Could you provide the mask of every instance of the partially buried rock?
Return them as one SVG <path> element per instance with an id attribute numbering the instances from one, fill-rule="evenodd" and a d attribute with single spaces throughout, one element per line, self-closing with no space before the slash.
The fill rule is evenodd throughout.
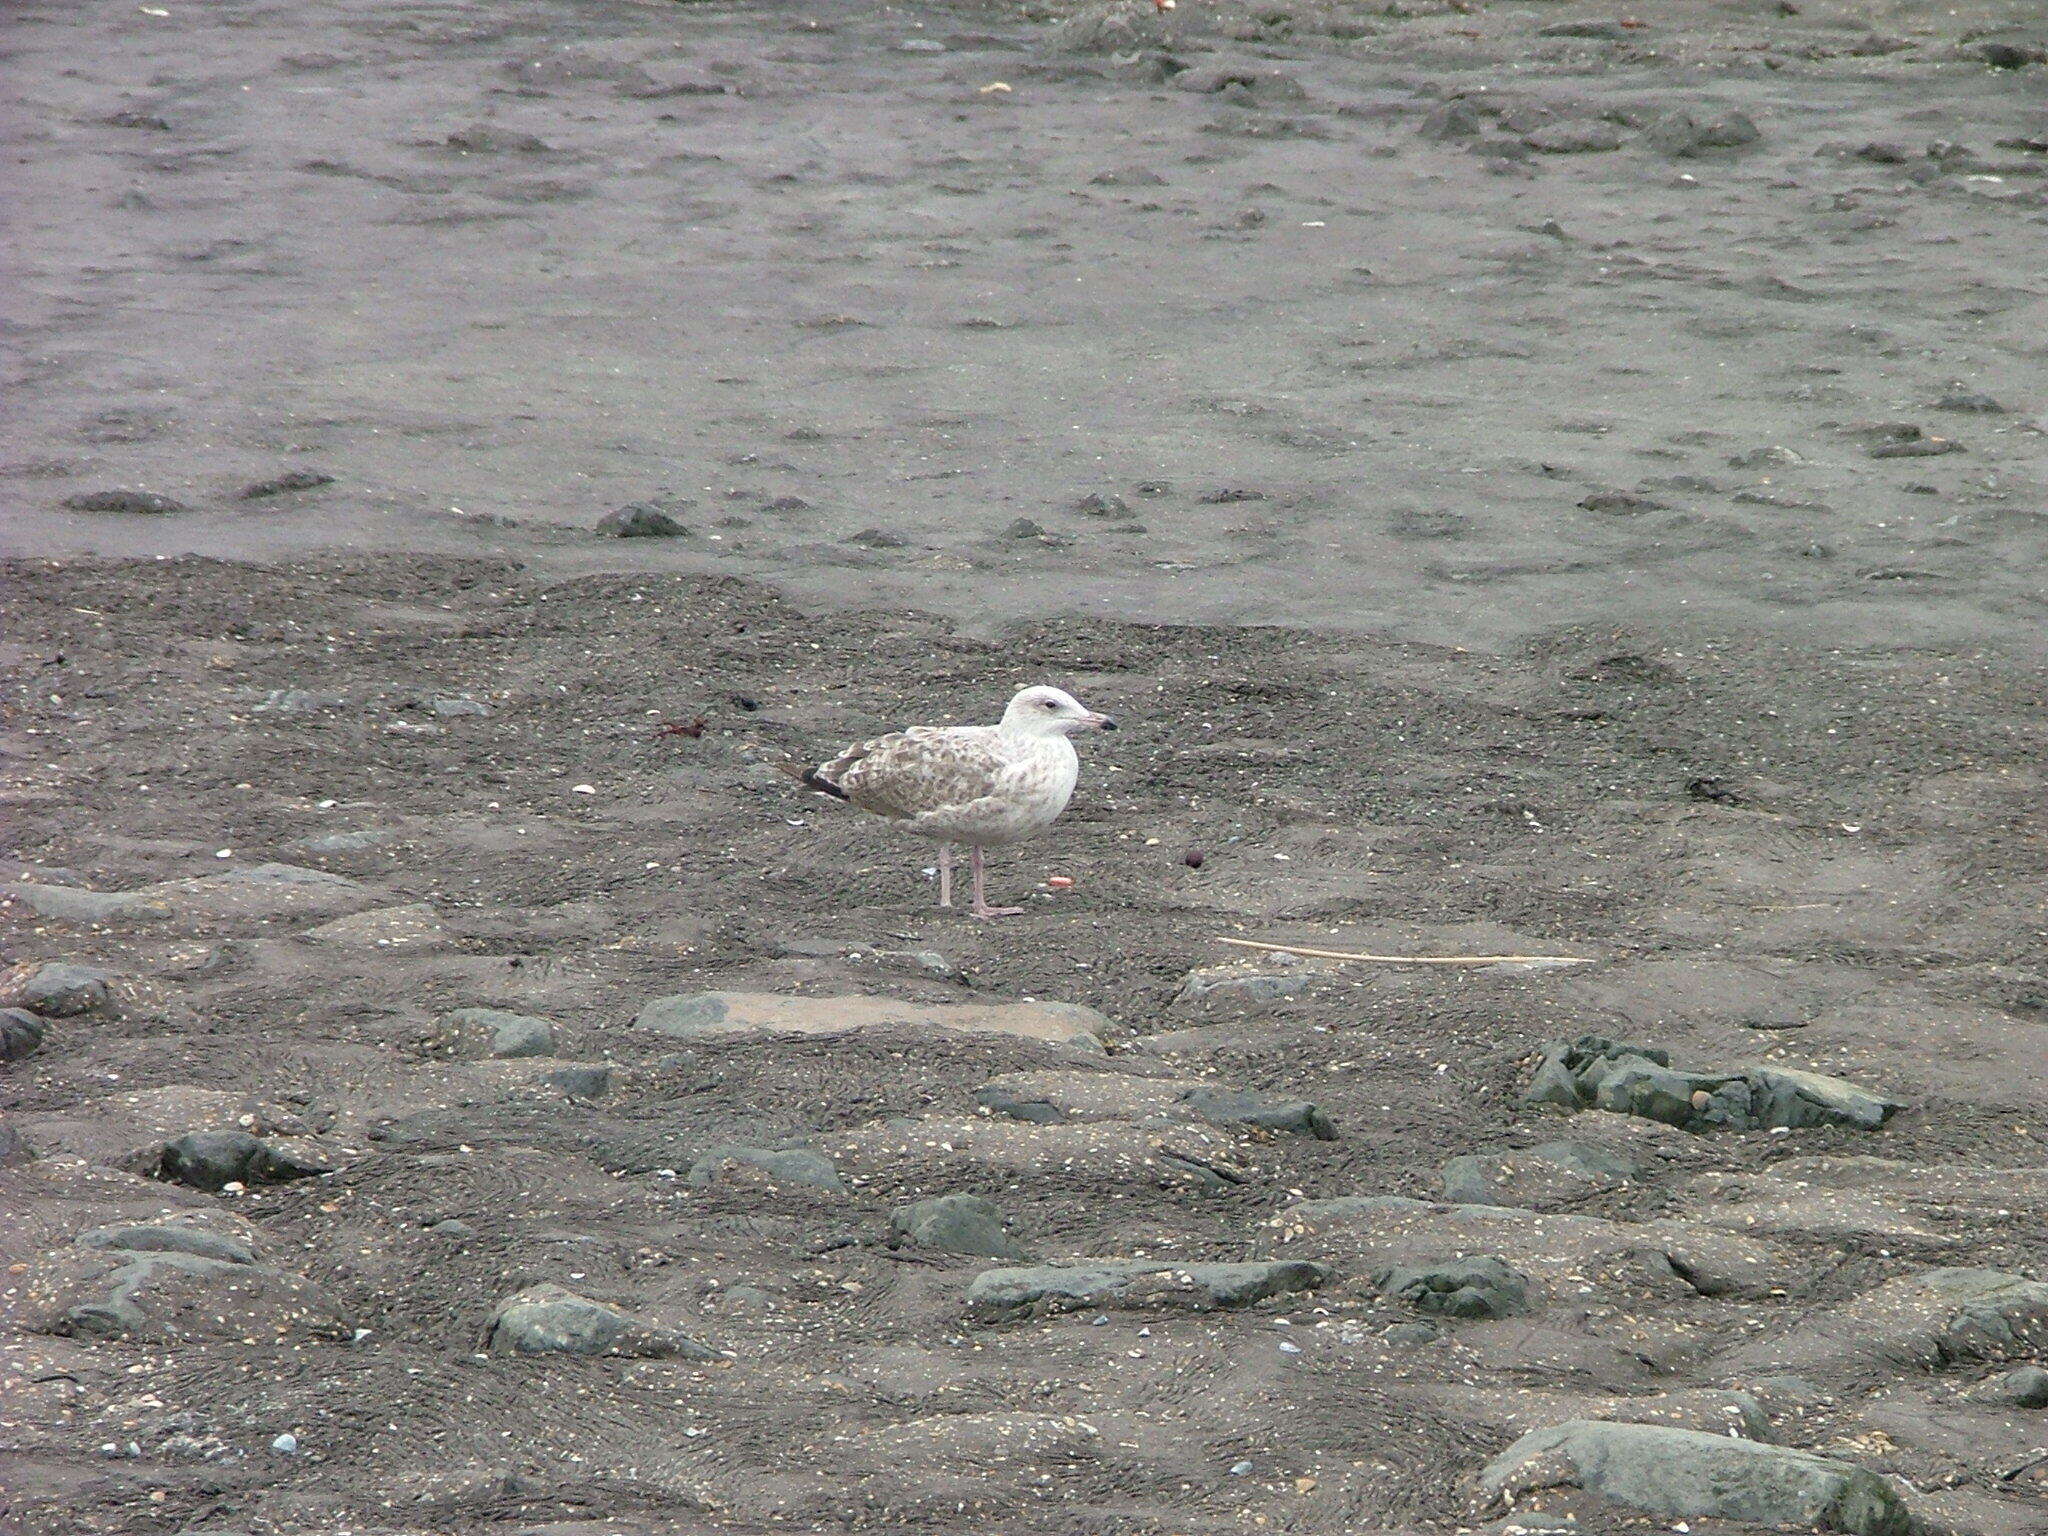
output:
<path id="1" fill-rule="evenodd" d="M 687 536 L 691 530 L 661 508 L 645 501 L 625 505 L 605 515 L 595 527 L 600 535 L 619 538 L 669 538 Z"/>
<path id="2" fill-rule="evenodd" d="M 1373 1275 L 1373 1281 L 1384 1293 L 1410 1303 L 1419 1313 L 1464 1318 L 1499 1318 L 1528 1312 L 1528 1278 L 1495 1256 L 1475 1256 L 1380 1268 Z"/>
<path id="3" fill-rule="evenodd" d="M 116 1248 L 79 1261 L 78 1272 L 62 1290 L 45 1327 L 48 1332 L 75 1337 L 126 1340 L 163 1345 L 207 1340 L 292 1342 L 347 1339 L 353 1331 L 321 1289 L 306 1279 L 266 1265 L 176 1251 L 138 1252 Z"/>
<path id="4" fill-rule="evenodd" d="M 158 1178 L 215 1193 L 231 1182 L 244 1185 L 287 1182 L 330 1172 L 326 1167 L 304 1161 L 242 1130 L 219 1130 L 188 1133 L 164 1144 L 155 1172 Z"/>
<path id="5" fill-rule="evenodd" d="M 1525 135 L 1522 141 L 1537 152 L 1552 154 L 1600 153 L 1619 149 L 1623 141 L 1622 134 L 1616 126 L 1605 121 L 1591 120 L 1587 121 L 1568 121 L 1541 126 Z"/>
<path id="6" fill-rule="evenodd" d="M 1654 122 L 1644 135 L 1644 142 L 1651 148 L 1672 158 L 1690 158 L 1720 150 L 1733 150 L 1757 143 L 1762 136 L 1755 124 L 1742 112 L 1732 112 L 1700 118 L 1682 110 L 1670 113 Z"/>
<path id="7" fill-rule="evenodd" d="M 1772 1065 L 1751 1065 L 1720 1073 L 1689 1072 L 1671 1067 L 1667 1051 L 1590 1035 L 1575 1040 L 1550 1044 L 1523 1100 L 1527 1103 L 1549 1103 L 1570 1110 L 1592 1107 L 1648 1118 L 1691 1131 L 1832 1127 L 1877 1129 L 1904 1105 L 1839 1078 Z"/>
<path id="8" fill-rule="evenodd" d="M 0 1062 L 21 1060 L 38 1050 L 46 1037 L 46 1025 L 42 1018 L 30 1010 L 19 1008 L 0 1009 Z"/>
<path id="9" fill-rule="evenodd" d="M 346 915 L 309 929 L 303 936 L 308 941 L 335 947 L 353 949 L 395 949 L 421 951 L 445 948 L 451 941 L 436 911 L 425 902 Z"/>
<path id="10" fill-rule="evenodd" d="M 332 484 L 335 477 L 324 473 L 306 470 L 293 470 L 246 486 L 240 493 L 240 500 L 259 500 L 290 493 L 316 489 Z"/>
<path id="11" fill-rule="evenodd" d="M 1666 1519 L 1721 1519 L 1870 1536 L 1910 1536 L 1917 1524 L 1891 1485 L 1864 1468 L 1802 1451 L 1693 1430 L 1590 1420 L 1575 1420 L 1529 1432 L 1484 1468 L 1479 1478 L 1487 1496 L 1510 1505 L 1560 1487 L 1579 1487 L 1613 1502 Z"/>
<path id="12" fill-rule="evenodd" d="M 168 1221 L 148 1223 L 117 1223 L 86 1231 L 75 1240 L 79 1247 L 114 1251 L 148 1253 L 180 1253 L 224 1263 L 253 1264 L 258 1260 L 253 1248 L 243 1240 L 185 1222 Z"/>
<path id="13" fill-rule="evenodd" d="M 727 1146 L 714 1149 L 693 1163 L 686 1176 L 689 1185 L 701 1188 L 738 1183 L 766 1184 L 773 1187 L 817 1189 L 837 1194 L 846 1193 L 845 1186 L 832 1162 L 816 1152 L 803 1149 L 769 1149 L 740 1146 Z"/>
<path id="14" fill-rule="evenodd" d="M 111 1000 L 110 974 L 97 968 L 60 962 L 53 962 L 36 967 L 8 989 L 8 1000 L 47 1018 L 64 1018 L 106 1010 Z"/>
<path id="15" fill-rule="evenodd" d="M 1948 1367 L 1964 1361 L 2026 1359 L 2048 1345 L 2048 1284 L 2013 1274 L 1984 1268 L 1936 1268 L 1894 1278 L 1839 1307 L 1811 1314 L 1786 1333 L 1741 1344 L 1717 1362 L 1724 1375 L 1793 1372 L 1816 1376 Z"/>
<path id="16" fill-rule="evenodd" d="M 1248 1306 L 1273 1296 L 1319 1288 L 1329 1277 L 1327 1266 L 1307 1260 L 1173 1265 L 1152 1261 L 1086 1260 L 1068 1263 L 985 1271 L 970 1284 L 965 1302 L 972 1313 L 991 1320 L 1092 1308 L 1205 1310 Z"/>
<path id="17" fill-rule="evenodd" d="M 992 1202 L 976 1195 L 958 1194 L 923 1199 L 897 1208 L 890 1215 L 891 1238 L 936 1251 L 1001 1259 L 1028 1260 L 1032 1255 L 1007 1232 L 1000 1212 Z"/>
<path id="18" fill-rule="evenodd" d="M 2048 1408 L 2048 1369 L 2030 1364 L 2002 1373 L 1976 1385 L 1968 1394 L 1974 1400 L 1997 1405 L 2025 1409 Z"/>
<path id="19" fill-rule="evenodd" d="M 1640 1168 L 1632 1159 L 1593 1146 L 1567 1141 L 1551 1141 L 1527 1149 L 1498 1154 L 1467 1154 L 1447 1161 L 1442 1172 L 1442 1186 L 1446 1200 L 1473 1204 L 1532 1208 L 1622 1187 L 1639 1176 Z"/>
<path id="20" fill-rule="evenodd" d="M 155 493 L 126 489 L 107 489 L 98 491 L 77 493 L 64 499 L 64 505 L 71 510 L 87 512 L 146 515 L 169 515 L 189 512 L 191 508 L 173 498 Z"/>
<path id="21" fill-rule="evenodd" d="M 486 1325 L 485 1346 L 490 1352 L 532 1355 L 559 1353 L 590 1356 L 669 1357 L 709 1360 L 718 1358 L 717 1351 L 678 1333 L 554 1284 L 541 1284 L 501 1301 Z"/>
<path id="22" fill-rule="evenodd" d="M 467 1008 L 453 1011 L 439 1019 L 429 1044 L 437 1053 L 467 1059 L 536 1057 L 554 1056 L 556 1048 L 555 1025 L 548 1019 L 491 1008 Z"/>
<path id="23" fill-rule="evenodd" d="M 1173 1001 L 1175 1007 L 1210 1014 L 1264 1011 L 1306 992 L 1311 978 L 1307 971 L 1275 965 L 1258 966 L 1235 963 L 1195 969 L 1186 975 Z"/>

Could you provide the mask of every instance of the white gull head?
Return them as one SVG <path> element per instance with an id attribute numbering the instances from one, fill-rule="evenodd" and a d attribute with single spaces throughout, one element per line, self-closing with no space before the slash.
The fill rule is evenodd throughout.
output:
<path id="1" fill-rule="evenodd" d="M 1057 736 L 1064 737 L 1085 730 L 1116 728 L 1116 722 L 1108 716 L 1088 710 L 1070 694 L 1051 686 L 1036 686 L 1023 690 L 1014 696 L 1005 711 L 999 728 L 1007 734 L 1037 737 Z"/>

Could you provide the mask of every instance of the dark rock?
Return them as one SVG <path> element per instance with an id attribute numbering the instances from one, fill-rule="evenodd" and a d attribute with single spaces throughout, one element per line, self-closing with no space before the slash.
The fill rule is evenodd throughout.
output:
<path id="1" fill-rule="evenodd" d="M 489 1008 L 467 1008 L 451 1012 L 439 1020 L 430 1044 L 437 1052 L 469 1059 L 539 1057 L 553 1056 L 556 1050 L 555 1024 L 548 1019 Z"/>
<path id="2" fill-rule="evenodd" d="M 1318 1106 L 1307 1101 L 1283 1099 L 1246 1090 L 1201 1087 L 1183 1093 L 1180 1101 L 1202 1119 L 1214 1124 L 1242 1124 L 1269 1131 L 1306 1136 L 1326 1141 L 1339 1139 L 1337 1129 L 1328 1115 Z"/>
<path id="3" fill-rule="evenodd" d="M 46 1023 L 41 1017 L 29 1010 L 20 1008 L 0 1008 L 0 1063 L 24 1059 L 39 1049 L 46 1037 Z"/>
<path id="4" fill-rule="evenodd" d="M 741 1146 L 718 1147 L 696 1160 L 686 1174 L 687 1183 L 694 1187 L 705 1188 L 735 1182 L 735 1174 L 749 1183 L 766 1183 L 772 1186 L 810 1188 L 837 1194 L 848 1192 L 832 1161 L 815 1152 L 801 1149 L 778 1150 Z"/>
<path id="5" fill-rule="evenodd" d="M 2007 409 L 1999 400 L 1988 394 L 1956 390 L 1944 395 L 1935 402 L 1935 408 L 1953 412 L 1987 414 L 2003 414 Z"/>
<path id="6" fill-rule="evenodd" d="M 1831 1126 L 1875 1130 L 1904 1105 L 1840 1079 L 1773 1065 L 1751 1065 L 1726 1073 L 1689 1072 L 1670 1068 L 1668 1052 L 1587 1035 L 1574 1042 L 1550 1044 L 1524 1098 L 1525 1103 L 1551 1103 L 1570 1110 L 1592 1107 L 1649 1118 L 1693 1132 Z"/>
<path id="7" fill-rule="evenodd" d="M 45 1329 L 58 1335 L 167 1345 L 210 1340 L 239 1341 L 248 1339 L 283 1342 L 347 1339 L 353 1331 L 324 1292 L 307 1280 L 266 1265 L 205 1257 L 178 1251 L 137 1252 L 113 1250 L 93 1260 L 63 1291 Z"/>
<path id="8" fill-rule="evenodd" d="M 1198 94 L 1221 94 L 1236 99 L 1260 102 L 1284 100 L 1299 101 L 1308 95 L 1299 82 L 1277 69 L 1267 65 L 1223 62 L 1194 66 L 1174 76 L 1173 84 L 1176 89 Z"/>
<path id="9" fill-rule="evenodd" d="M 304 470 L 293 470 L 269 479 L 253 483 L 242 490 L 239 495 L 240 500 L 257 500 L 288 493 L 316 489 L 334 483 L 335 477 L 321 472 Z"/>
<path id="10" fill-rule="evenodd" d="M 1528 1278 L 1495 1256 L 1475 1256 L 1380 1268 L 1371 1277 L 1383 1292 L 1412 1304 L 1416 1310 L 1427 1314 L 1463 1318 L 1498 1318 L 1529 1312 Z"/>
<path id="11" fill-rule="evenodd" d="M 1422 138 L 1441 142 L 1475 138 L 1481 134 L 1484 124 L 1478 113 L 1463 102 L 1453 101 L 1435 109 L 1425 117 L 1418 131 Z"/>
<path id="12" fill-rule="evenodd" d="M 969 1286 L 965 1303 L 977 1316 L 992 1319 L 1110 1307 L 1126 1309 L 1187 1308 L 1201 1310 L 1244 1307 L 1276 1295 L 1315 1289 L 1326 1281 L 1331 1271 L 1324 1265 L 1304 1260 L 1176 1265 L 1154 1261 L 1086 1260 L 1067 1263 L 984 1271 Z"/>
<path id="13" fill-rule="evenodd" d="M 2048 1370 L 2032 1364 L 2007 1371 L 1977 1384 L 1968 1394 L 1973 1400 L 2003 1406 L 2025 1409 L 2048 1408 Z"/>
<path id="14" fill-rule="evenodd" d="M 1413 1322 L 1394 1325 L 1386 1329 L 1380 1337 L 1391 1346 L 1411 1348 L 1434 1343 L 1443 1337 L 1442 1330 L 1432 1324 L 1424 1322 Z"/>
<path id="15" fill-rule="evenodd" d="M 608 1094 L 611 1084 L 611 1068 L 602 1064 L 570 1064 L 550 1072 L 541 1080 L 570 1098 L 587 1099 L 599 1098 Z"/>
<path id="16" fill-rule="evenodd" d="M 447 134 L 445 142 L 448 147 L 468 153 L 545 153 L 551 146 L 534 134 L 480 123 L 459 128 Z"/>
<path id="17" fill-rule="evenodd" d="M 1745 114 L 1737 111 L 1702 119 L 1682 110 L 1669 113 L 1649 126 L 1643 142 L 1658 152 L 1674 158 L 1689 158 L 1719 150 L 1737 149 L 1760 142 L 1761 132 Z"/>
<path id="18" fill-rule="evenodd" d="M 191 1132 L 164 1144 L 154 1176 L 209 1192 L 217 1192 L 230 1182 L 246 1185 L 292 1181 L 329 1172 L 329 1168 L 304 1162 L 240 1129 Z"/>
<path id="19" fill-rule="evenodd" d="M 849 536 L 844 541 L 876 549 L 890 549 L 906 547 L 907 540 L 893 532 L 879 528 L 867 528 Z"/>
<path id="20" fill-rule="evenodd" d="M 1043 1097 L 1018 1092 L 1003 1084 L 988 1084 L 977 1090 L 975 1095 L 977 1103 L 994 1114 L 1022 1122 L 1037 1124 L 1054 1124 L 1063 1122 L 1069 1117 L 1062 1108 Z"/>
<path id="21" fill-rule="evenodd" d="M 1615 41 L 1625 39 L 1627 30 L 1619 20 L 1580 20 L 1555 23 L 1541 27 L 1538 32 L 1540 37 Z"/>
<path id="22" fill-rule="evenodd" d="M 165 495 L 126 489 L 108 489 L 98 491 L 77 493 L 64 499 L 64 506 L 72 510 L 85 512 L 160 515 L 185 513 L 193 510 L 183 503 Z"/>
<path id="23" fill-rule="evenodd" d="M 688 536 L 691 530 L 660 507 L 648 502 L 638 502 L 625 505 L 605 515 L 595 526 L 600 535 L 619 538 L 677 537 Z"/>
<path id="24" fill-rule="evenodd" d="M 1935 436 L 1922 436 L 1906 440 L 1881 442 L 1869 449 L 1869 456 L 1874 459 L 1888 459 L 1930 457 L 1965 451 L 1963 445 L 1954 440 Z"/>
<path id="25" fill-rule="evenodd" d="M 1998 41 L 1988 41 L 1977 44 L 1977 55 L 1990 67 L 1998 69 L 2017 69 L 2048 61 L 2048 50 Z"/>
<path id="26" fill-rule="evenodd" d="M 162 1252 L 181 1253 L 225 1263 L 252 1264 L 258 1262 L 254 1250 L 244 1242 L 197 1226 L 175 1223 L 117 1224 L 93 1229 L 79 1236 L 75 1241 L 79 1247 L 132 1252 Z"/>
<path id="27" fill-rule="evenodd" d="M 719 1358 L 715 1350 L 671 1330 L 553 1284 L 541 1284 L 501 1301 L 485 1326 L 485 1346 L 490 1352 L 530 1355 L 561 1353 L 589 1356 L 670 1357 L 704 1360 Z"/>
<path id="28" fill-rule="evenodd" d="M 1115 494 L 1096 492 L 1083 495 L 1075 504 L 1075 510 L 1087 516 L 1110 518 L 1129 516 L 1130 506 L 1124 498 Z"/>
<path id="29" fill-rule="evenodd" d="M 1022 1261 L 1029 1261 L 1031 1253 L 1006 1232 L 1000 1210 L 986 1199 L 968 1193 L 927 1198 L 896 1208 L 890 1215 L 891 1238 L 943 1252 Z"/>
<path id="30" fill-rule="evenodd" d="M 1046 536 L 1047 530 L 1031 519 L 1019 517 L 1005 527 L 1004 533 L 1006 537 L 1014 539 L 1040 539 Z"/>
<path id="31" fill-rule="evenodd" d="M 1577 504 L 1581 509 L 1609 514 L 1634 515 L 1650 511 L 1666 509 L 1666 504 L 1649 497 L 1625 491 L 1607 491 L 1590 494 Z"/>
<path id="32" fill-rule="evenodd" d="M 17 1128 L 8 1121 L 0 1120 L 0 1168 L 21 1166 L 33 1160 L 35 1155 Z"/>
<path id="33" fill-rule="evenodd" d="M 1487 1465 L 1479 1476 L 1485 1494 L 1504 1503 L 1561 1486 L 1580 1487 L 1610 1501 L 1666 1519 L 1710 1518 L 1847 1533 L 1851 1536 L 1912 1536 L 1917 1523 L 1889 1484 L 1868 1470 L 1826 1457 L 1740 1438 L 1663 1426 L 1576 1420 L 1531 1431 Z"/>
<path id="34" fill-rule="evenodd" d="M 63 1018 L 106 1010 L 111 1000 L 110 974 L 97 968 L 53 961 L 37 967 L 9 989 L 9 1000 L 46 1018 Z"/>

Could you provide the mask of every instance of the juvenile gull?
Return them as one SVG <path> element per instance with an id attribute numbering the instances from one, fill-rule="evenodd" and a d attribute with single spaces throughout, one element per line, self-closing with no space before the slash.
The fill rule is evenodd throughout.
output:
<path id="1" fill-rule="evenodd" d="M 984 848 L 1014 842 L 1045 829 L 1065 810 L 1078 779 L 1078 757 L 1069 737 L 1077 731 L 1116 728 L 1112 718 L 1090 711 L 1061 689 L 1038 685 L 1015 694 L 996 727 L 915 727 L 856 745 L 816 768 L 788 770 L 815 790 L 896 822 L 912 832 L 940 842 L 939 905 L 951 907 L 952 844 L 968 846 L 972 879 L 972 916 L 983 919 L 1020 912 L 1022 908 L 990 908 L 984 890 Z"/>

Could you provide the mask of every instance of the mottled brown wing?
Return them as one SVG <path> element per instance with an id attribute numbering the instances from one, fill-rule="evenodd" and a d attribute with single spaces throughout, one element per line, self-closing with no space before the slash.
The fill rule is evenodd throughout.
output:
<path id="1" fill-rule="evenodd" d="M 820 768 L 817 775 L 840 789 L 851 802 L 862 809 L 895 819 L 911 819 L 950 807 L 963 806 L 994 793 L 1009 760 L 992 728 L 915 728 L 860 745 Z"/>

